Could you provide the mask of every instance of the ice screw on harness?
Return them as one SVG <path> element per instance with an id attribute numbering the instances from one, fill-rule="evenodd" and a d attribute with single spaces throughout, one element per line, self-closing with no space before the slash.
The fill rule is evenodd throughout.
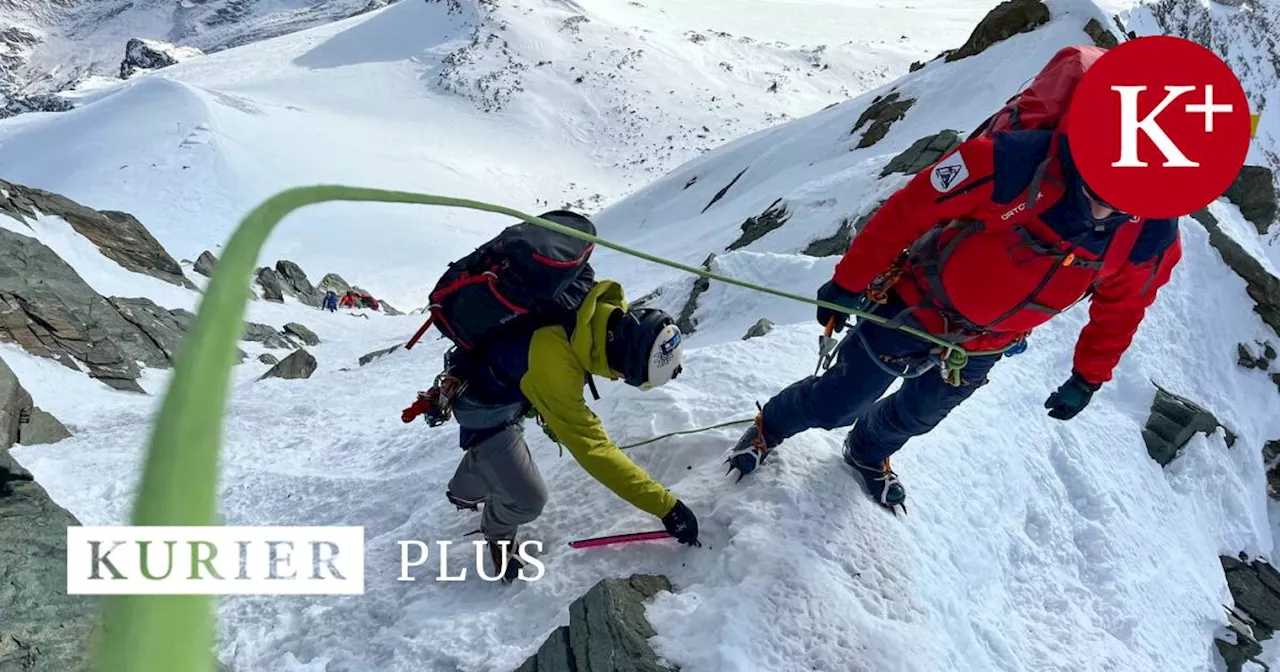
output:
<path id="1" fill-rule="evenodd" d="M 416 400 L 402 412 L 401 418 L 403 422 L 408 423 L 420 416 L 424 416 L 428 425 L 434 428 L 451 420 L 454 403 L 467 387 L 467 383 L 456 377 L 442 372 L 437 377 L 433 386 L 429 390 L 419 391 Z"/>

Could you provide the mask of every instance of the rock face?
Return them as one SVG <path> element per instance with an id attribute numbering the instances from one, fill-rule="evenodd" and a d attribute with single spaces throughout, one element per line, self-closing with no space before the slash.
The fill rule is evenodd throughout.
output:
<path id="1" fill-rule="evenodd" d="M 1236 633 L 1235 642 L 1229 642 L 1219 638 L 1215 642 L 1230 672 L 1238 672 L 1243 669 L 1243 664 L 1263 652 L 1260 642 L 1270 639 L 1276 630 L 1280 628 L 1280 573 L 1267 563 L 1259 560 L 1246 561 L 1228 556 L 1221 556 L 1225 577 L 1235 603 L 1235 611 L 1231 629 Z"/>
<path id="2" fill-rule="evenodd" d="M 1150 414 L 1142 434 L 1150 456 L 1163 467 L 1173 461 L 1181 450 L 1197 432 L 1209 434 L 1221 426 L 1213 414 L 1195 403 L 1157 387 L 1157 393 L 1152 405 Z M 1233 444 L 1236 436 L 1226 429 L 1228 447 Z"/>
<path id="3" fill-rule="evenodd" d="M 358 360 L 359 365 L 362 366 L 367 364 L 376 359 L 394 352 L 402 346 L 398 344 L 387 348 L 374 351 L 361 356 Z"/>
<path id="4" fill-rule="evenodd" d="M 761 318 L 756 324 L 751 327 L 743 337 L 742 340 L 746 340 L 762 336 L 768 333 L 772 330 L 774 323 L 766 318 Z"/>
<path id="5" fill-rule="evenodd" d="M 317 292 L 316 288 L 312 286 L 306 274 L 296 262 L 285 260 L 279 260 L 275 270 L 280 277 L 285 288 L 307 306 L 319 307 L 324 292 Z"/>
<path id="6" fill-rule="evenodd" d="M 1216 219 L 1205 209 L 1192 214 L 1192 217 L 1202 224 L 1209 233 L 1209 242 L 1219 252 L 1224 262 L 1246 281 L 1248 294 L 1256 303 L 1254 310 L 1276 333 L 1280 335 L 1280 278 L 1270 274 L 1257 259 L 1222 231 Z"/>
<path id="7" fill-rule="evenodd" d="M 629 672 L 666 672 L 672 668 L 663 665 L 647 640 L 656 634 L 644 616 L 645 602 L 660 592 L 672 590 L 671 584 L 664 575 L 633 575 L 627 579 L 606 579 L 598 583 L 570 606 L 570 624 L 554 631 L 535 655 L 529 658 L 516 672 L 609 672 L 625 670 Z"/>
<path id="8" fill-rule="evenodd" d="M 848 249 L 855 235 L 869 220 L 880 206 L 878 203 L 871 211 L 860 216 L 855 221 L 845 217 L 836 233 L 831 236 L 813 241 L 803 250 L 803 254 L 818 257 L 843 255 Z"/>
<path id="9" fill-rule="evenodd" d="M 276 349 L 293 349 L 295 346 L 286 336 L 267 325 L 259 323 L 246 322 L 243 340 L 263 343 L 265 347 Z"/>
<path id="10" fill-rule="evenodd" d="M 61 112 L 73 109 L 74 103 L 56 94 L 37 94 L 27 96 L 9 97 L 0 109 L 0 119 L 32 112 Z"/>
<path id="11" fill-rule="evenodd" d="M 284 359 L 280 361 L 263 375 L 261 379 L 273 377 L 288 379 L 297 379 L 308 378 L 317 369 L 317 360 L 304 349 L 298 349 Z"/>
<path id="12" fill-rule="evenodd" d="M 193 267 L 194 272 L 198 273 L 211 278 L 214 266 L 217 261 L 217 257 L 213 255 L 210 251 L 207 250 L 202 252 L 196 260 Z"/>
<path id="13" fill-rule="evenodd" d="M 120 314 L 114 305 L 98 294 L 64 261 L 37 240 L 0 228 L 0 341 L 17 343 L 33 354 L 54 359 L 73 369 L 87 368 L 90 375 L 117 389 L 142 392 L 136 381 L 140 373 L 136 361 L 155 367 L 167 367 L 170 362 L 167 353 L 138 327 Z"/>
<path id="14" fill-rule="evenodd" d="M 860 149 L 872 146 L 886 135 L 893 123 L 904 118 L 906 113 L 914 103 L 915 99 L 901 99 L 898 91 L 893 91 L 885 95 L 875 98 L 867 109 L 863 112 L 855 123 L 851 133 L 855 133 L 867 125 L 867 129 L 856 146 Z"/>
<path id="15" fill-rule="evenodd" d="M 0 360 L 0 521 L 0 629 L 0 670 L 76 672 L 90 669 L 89 647 L 96 616 L 96 604 L 90 596 L 66 596 L 66 528 L 80 523 L 54 501 L 8 453 L 15 439 L 25 431 L 23 417 L 35 408 L 30 406 L 30 397 L 7 366 Z"/>
<path id="16" fill-rule="evenodd" d="M 125 80 L 140 71 L 152 70 L 170 66 L 184 59 L 203 54 L 199 49 L 177 46 L 163 41 L 133 38 L 126 43 L 125 54 L 120 66 L 119 77 Z"/>
<path id="17" fill-rule="evenodd" d="M 945 62 L 952 62 L 981 53 L 991 46 L 1020 33 L 1027 32 L 1047 23 L 1050 19 L 1048 7 L 1039 0 L 1007 0 L 998 5 L 979 22 L 964 45 L 946 55 Z"/>
<path id="18" fill-rule="evenodd" d="M 332 290 L 340 296 L 346 293 L 352 287 L 339 275 L 334 273 L 330 273 L 325 275 L 317 286 L 317 288 L 321 295 L 328 291 Z"/>
<path id="19" fill-rule="evenodd" d="M 957 131 L 946 129 L 934 135 L 921 138 L 916 141 L 907 149 L 889 161 L 879 175 L 884 178 L 893 173 L 912 175 L 933 164 L 949 151 L 960 144 L 961 139 Z"/>
<path id="20" fill-rule="evenodd" d="M 690 335 L 696 331 L 697 321 L 693 316 L 696 311 L 698 298 L 710 288 L 710 280 L 699 276 L 694 282 L 689 296 L 676 319 L 676 325 L 685 336 Z M 709 271 L 716 255 L 710 254 L 702 264 L 703 269 Z"/>
<path id="21" fill-rule="evenodd" d="M 105 256 L 131 271 L 146 274 L 182 287 L 194 288 L 193 284 L 184 276 L 180 266 L 136 218 L 124 212 L 92 210 L 57 194 L 10 183 L 0 180 L 0 198 L 0 210 L 21 222 L 27 223 L 26 217 L 34 218 L 41 214 L 60 217 L 73 227 L 76 232 L 93 242 Z"/>
<path id="22" fill-rule="evenodd" d="M 271 366 L 276 365 L 279 361 L 275 356 L 269 353 L 264 353 L 258 356 L 258 361 L 264 364 L 271 365 Z"/>
<path id="23" fill-rule="evenodd" d="M 182 309 L 170 310 L 159 306 L 149 299 L 143 298 L 128 298 L 110 297 L 109 301 L 125 319 L 132 323 L 148 336 L 155 346 L 171 361 L 176 357 L 177 347 L 195 316 L 189 311 Z"/>
<path id="24" fill-rule="evenodd" d="M 405 314 L 403 312 L 395 308 L 390 304 L 384 300 L 379 299 L 380 310 L 386 315 L 391 316 L 401 316 Z"/>
<path id="25" fill-rule="evenodd" d="M 743 234 L 728 246 L 727 250 L 732 251 L 746 246 L 785 224 L 789 217 L 786 207 L 781 198 L 772 203 L 766 210 L 759 215 L 747 218 L 741 226 Z"/>
<path id="26" fill-rule="evenodd" d="M 1260 235 L 1265 235 L 1271 225 L 1277 219 L 1277 194 L 1274 182 L 1274 175 L 1269 168 L 1246 165 L 1225 193 L 1225 197 L 1237 206 L 1246 220 L 1250 221 L 1255 227 Z"/>
<path id="27" fill-rule="evenodd" d="M 294 336 L 301 340 L 305 345 L 314 346 L 320 343 L 319 337 L 310 329 L 298 323 L 292 322 L 284 325 L 284 333 Z"/>
<path id="28" fill-rule="evenodd" d="M 0 358 L 0 447 L 0 451 L 6 450 L 15 443 L 26 445 L 34 445 L 52 443 L 70 437 L 71 433 L 52 415 L 35 406 L 28 392 L 21 385 L 17 377 L 4 361 Z"/>
<path id="29" fill-rule="evenodd" d="M 256 282 L 262 290 L 262 298 L 268 301 L 283 303 L 284 287 L 285 286 L 283 280 L 274 269 L 268 267 L 264 267 L 257 270 L 256 275 Z"/>
<path id="30" fill-rule="evenodd" d="M 1107 49 L 1110 49 L 1118 46 L 1119 42 L 1114 34 L 1095 18 L 1089 20 L 1084 27 L 1084 31 L 1093 41 L 1096 46 Z"/>

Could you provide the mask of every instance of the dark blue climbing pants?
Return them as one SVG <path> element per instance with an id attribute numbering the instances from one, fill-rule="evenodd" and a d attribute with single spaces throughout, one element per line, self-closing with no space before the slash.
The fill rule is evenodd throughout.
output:
<path id="1" fill-rule="evenodd" d="M 940 423 L 948 413 L 987 382 L 987 374 L 1002 355 L 971 357 L 962 374 L 962 385 L 953 386 L 944 381 L 936 367 L 917 377 L 907 378 L 897 392 L 880 400 L 897 376 L 881 368 L 867 351 L 875 352 L 889 368 L 900 371 L 916 367 L 928 361 L 934 345 L 899 330 L 887 329 L 861 319 L 854 328 L 858 331 L 842 341 L 836 360 L 826 372 L 793 383 L 772 398 L 763 408 L 763 424 L 766 442 L 771 447 L 796 434 L 811 428 L 833 429 L 853 425 L 846 442 L 850 457 L 864 464 L 877 464 L 901 448 L 913 437 L 927 433 Z M 879 306 L 875 313 L 891 317 L 904 307 L 891 301 L 888 306 Z M 909 319 L 906 324 L 919 328 L 918 323 Z"/>

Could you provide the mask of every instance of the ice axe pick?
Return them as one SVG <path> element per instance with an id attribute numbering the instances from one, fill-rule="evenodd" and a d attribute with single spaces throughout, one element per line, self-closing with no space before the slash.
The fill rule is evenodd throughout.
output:
<path id="1" fill-rule="evenodd" d="M 837 341 L 833 335 L 836 319 L 833 315 L 828 321 L 825 327 L 824 332 L 819 338 L 819 354 L 814 376 L 818 375 L 820 371 L 829 368 L 834 358 Z"/>

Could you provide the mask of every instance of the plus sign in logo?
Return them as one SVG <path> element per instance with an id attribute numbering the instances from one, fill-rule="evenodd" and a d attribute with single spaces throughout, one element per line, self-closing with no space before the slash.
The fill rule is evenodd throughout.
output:
<path id="1" fill-rule="evenodd" d="M 1107 52 L 1090 67 L 1080 82 L 1071 102 L 1069 128 L 1072 155 L 1083 179 L 1098 196 L 1121 211 L 1149 218 L 1179 217 L 1200 209 L 1222 195 L 1238 174 L 1248 153 L 1252 124 L 1247 98 L 1239 80 L 1225 63 L 1212 52 L 1186 39 L 1158 36 L 1127 41 Z"/>

